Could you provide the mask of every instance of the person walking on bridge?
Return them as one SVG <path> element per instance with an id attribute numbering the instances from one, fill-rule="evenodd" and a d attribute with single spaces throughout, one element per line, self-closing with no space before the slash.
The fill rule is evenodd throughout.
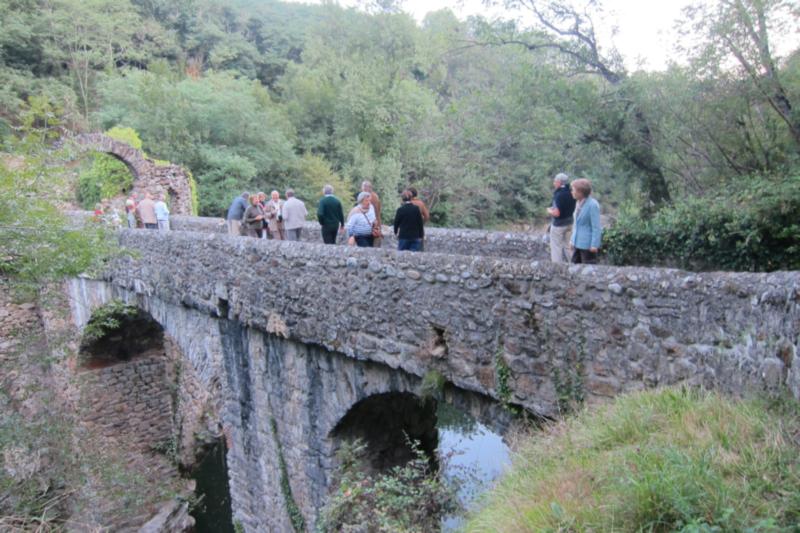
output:
<path id="1" fill-rule="evenodd" d="M 346 229 L 349 235 L 348 244 L 360 247 L 373 247 L 374 242 L 373 229 L 377 223 L 374 209 L 370 201 L 370 192 L 360 192 L 357 199 L 358 204 L 350 211 L 346 225 Z"/>
<path id="2" fill-rule="evenodd" d="M 325 244 L 336 244 L 337 232 L 344 231 L 345 222 L 344 218 L 342 205 L 340 201 L 334 194 L 334 189 L 330 184 L 326 184 L 323 188 L 323 197 L 319 202 L 317 209 L 317 219 L 321 226 L 322 239 Z"/>
<path id="3" fill-rule="evenodd" d="M 571 241 L 574 251 L 572 258 L 572 263 L 585 263 L 592 264 L 597 262 L 597 256 L 601 244 L 602 230 L 600 215 L 600 205 L 594 198 L 590 197 L 592 190 L 592 183 L 586 179 L 577 179 L 571 183 L 571 192 L 577 203 L 575 208 L 573 233 Z"/>
<path id="4" fill-rule="evenodd" d="M 420 251 L 423 237 L 424 237 L 423 218 L 419 207 L 412 202 L 413 196 L 411 192 L 407 190 L 401 194 L 402 205 L 397 209 L 393 225 L 394 232 L 398 239 L 398 251 Z"/>
<path id="5" fill-rule="evenodd" d="M 151 229 L 155 230 L 158 229 L 158 222 L 155 210 L 155 204 L 152 199 L 152 195 L 148 192 L 145 192 L 137 207 L 139 217 L 146 229 Z"/>
<path id="6" fill-rule="evenodd" d="M 286 240 L 291 241 L 301 241 L 302 231 L 308 213 L 305 204 L 295 196 L 294 189 L 287 189 L 285 193 L 286 197 L 283 207 L 283 218 Z"/>
<path id="7" fill-rule="evenodd" d="M 268 230 L 268 238 L 278 240 L 284 240 L 283 210 L 284 202 L 280 198 L 278 191 L 274 190 L 271 193 L 271 199 L 267 203 L 265 209 L 265 216 L 268 223 L 267 232 Z"/>
<path id="8" fill-rule="evenodd" d="M 418 207 L 422 216 L 423 224 L 427 224 L 430 220 L 430 213 L 427 207 L 423 201 L 418 197 L 418 192 L 416 188 L 411 186 L 406 189 L 411 193 L 412 197 L 411 203 Z M 419 251 L 423 251 L 425 242 L 424 235 L 420 242 L 420 246 Z"/>
<path id="9" fill-rule="evenodd" d="M 547 208 L 547 212 L 552 218 L 549 230 L 551 261 L 555 263 L 566 262 L 570 260 L 569 250 L 570 236 L 576 202 L 570 192 L 569 177 L 564 173 L 558 173 L 553 179 L 554 192 L 551 206 Z"/>
<path id="10" fill-rule="evenodd" d="M 159 194 L 154 204 L 154 208 L 157 220 L 158 230 L 169 231 L 170 229 L 169 210 L 164 200 L 163 194 Z"/>
<path id="11" fill-rule="evenodd" d="M 241 225 L 244 213 L 248 206 L 249 192 L 243 192 L 242 194 L 234 199 L 229 208 L 227 214 L 228 231 L 230 235 L 241 235 Z"/>
<path id="12" fill-rule="evenodd" d="M 371 182 L 367 181 L 362 181 L 362 192 L 370 193 L 370 203 L 374 211 L 377 226 L 379 229 L 382 225 L 381 211 L 382 205 L 379 196 L 373 189 Z M 381 247 L 382 241 L 382 236 L 375 236 L 373 239 L 373 247 Z"/>
<path id="13" fill-rule="evenodd" d="M 253 195 L 249 197 L 250 206 L 246 210 L 243 217 L 244 231 L 244 235 L 256 238 L 261 238 L 263 227 L 264 213 L 259 202 L 258 195 Z"/>

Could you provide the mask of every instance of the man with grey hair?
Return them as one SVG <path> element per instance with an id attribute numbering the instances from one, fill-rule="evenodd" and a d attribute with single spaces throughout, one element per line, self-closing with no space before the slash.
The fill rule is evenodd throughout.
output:
<path id="1" fill-rule="evenodd" d="M 301 238 L 302 231 L 308 212 L 303 202 L 295 197 L 294 189 L 287 189 L 285 192 L 286 199 L 283 205 L 282 213 L 286 240 L 291 241 L 299 241 Z"/>
<path id="2" fill-rule="evenodd" d="M 573 215 L 576 203 L 570 192 L 569 177 L 564 173 L 558 173 L 553 179 L 553 186 L 554 190 L 552 204 L 547 209 L 548 214 L 552 217 L 549 233 L 551 257 L 551 261 L 555 263 L 564 262 L 569 262 L 570 258 L 569 249 L 570 236 L 573 220 Z"/>
<path id="3" fill-rule="evenodd" d="M 319 202 L 317 209 L 317 219 L 321 226 L 322 239 L 325 244 L 336 244 L 337 232 L 343 232 L 345 223 L 342 205 L 339 199 L 333 195 L 334 189 L 330 184 L 326 184 L 323 188 L 323 197 Z"/>

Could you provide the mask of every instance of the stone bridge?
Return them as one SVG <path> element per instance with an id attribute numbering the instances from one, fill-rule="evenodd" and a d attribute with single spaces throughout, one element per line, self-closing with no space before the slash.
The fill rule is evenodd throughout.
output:
<path id="1" fill-rule="evenodd" d="M 732 392 L 789 390 L 800 396 L 800 372 L 797 351 L 800 328 L 800 276 L 796 273 L 689 273 L 684 271 L 552 264 L 529 258 L 543 255 L 538 243 L 525 250 L 523 236 L 462 232 L 443 230 L 435 253 L 414 253 L 232 237 L 215 231 L 216 221 L 183 218 L 183 231 L 123 230 L 119 242 L 130 252 L 114 260 L 102 276 L 71 280 L 67 288 L 74 322 L 83 328 L 99 305 L 118 298 L 145 311 L 174 343 L 183 363 L 181 401 L 188 405 L 180 435 L 189 439 L 200 432 L 202 419 L 216 421 L 228 440 L 228 467 L 234 519 L 248 531 L 293 531 L 299 515 L 310 530 L 330 488 L 336 450 L 344 437 L 360 436 L 382 451 L 403 429 L 424 441 L 432 437 L 427 402 L 418 395 L 425 376 L 440 376 L 445 382 L 440 400 L 457 404 L 496 427 L 509 423 L 508 405 L 540 417 L 555 417 L 572 404 L 601 401 L 620 393 L 680 382 Z"/>

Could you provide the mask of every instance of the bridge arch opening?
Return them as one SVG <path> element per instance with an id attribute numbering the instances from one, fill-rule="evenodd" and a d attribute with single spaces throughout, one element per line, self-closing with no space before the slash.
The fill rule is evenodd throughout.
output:
<path id="1" fill-rule="evenodd" d="M 403 392 L 392 392 L 372 395 L 357 402 L 338 423 L 331 434 L 338 447 L 345 442 L 351 442 L 359 439 L 366 444 L 366 456 L 362 458 L 365 467 L 374 472 L 384 472 L 396 466 L 403 466 L 415 456 L 411 444 L 414 441 L 430 460 L 432 466 L 436 466 L 436 451 L 438 444 L 438 431 L 436 425 L 436 402 L 423 399 L 411 393 Z"/>
<path id="2" fill-rule="evenodd" d="M 119 301 L 112 301 L 95 310 L 84 329 L 80 345 L 80 353 L 83 366 L 91 368 L 103 367 L 145 356 L 164 356 L 166 351 L 163 328 L 147 313 L 133 306 L 127 305 Z"/>

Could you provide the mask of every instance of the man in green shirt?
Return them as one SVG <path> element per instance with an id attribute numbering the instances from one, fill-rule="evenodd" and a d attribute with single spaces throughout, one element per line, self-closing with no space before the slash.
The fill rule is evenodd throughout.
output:
<path id="1" fill-rule="evenodd" d="M 329 184 L 324 186 L 323 191 L 324 196 L 319 202 L 317 210 L 317 217 L 320 224 L 323 241 L 326 244 L 335 244 L 336 240 L 337 232 L 344 230 L 344 218 L 342 205 L 338 198 L 333 195 L 333 187 Z"/>

